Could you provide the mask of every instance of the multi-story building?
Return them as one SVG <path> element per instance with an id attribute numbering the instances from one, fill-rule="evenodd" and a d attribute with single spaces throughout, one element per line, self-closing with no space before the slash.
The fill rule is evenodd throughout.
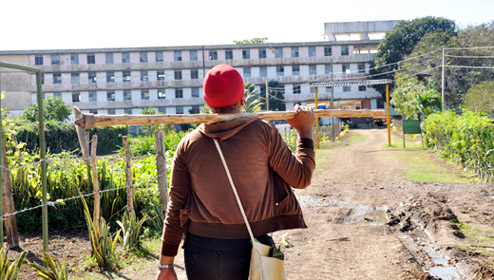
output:
<path id="1" fill-rule="evenodd" d="M 374 22 L 325 23 L 327 42 L 275 43 L 240 45 L 224 45 L 89 49 L 41 50 L 17 51 L 0 51 L 0 61 L 39 67 L 42 72 L 43 91 L 46 96 L 60 96 L 68 105 L 77 106 L 84 112 L 103 114 L 140 114 L 143 108 L 154 107 L 160 113 L 179 114 L 197 113 L 203 104 L 202 91 L 202 78 L 211 67 L 220 64 L 229 64 L 237 68 L 246 82 L 253 83 L 264 96 L 266 80 L 274 80 L 279 82 L 284 90 L 284 98 L 287 109 L 291 109 L 295 103 L 306 103 L 314 100 L 314 89 L 309 86 L 313 82 L 346 79 L 358 80 L 364 78 L 373 59 L 381 37 L 372 38 L 375 32 L 382 33 L 391 29 L 398 21 Z M 2 90 L 8 91 L 4 103 L 11 115 L 19 115 L 30 103 L 36 103 L 35 76 L 3 68 L 2 73 Z M 351 87 L 335 88 L 334 97 L 340 108 L 378 108 L 380 96 L 373 88 L 361 87 Z M 328 99 L 330 90 L 324 89 L 319 91 L 319 99 Z"/>

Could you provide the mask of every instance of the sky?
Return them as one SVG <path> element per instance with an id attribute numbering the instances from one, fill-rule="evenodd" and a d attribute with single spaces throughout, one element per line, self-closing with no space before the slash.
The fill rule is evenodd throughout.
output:
<path id="1" fill-rule="evenodd" d="M 124 0 L 0 0 L 0 51 L 10 50 L 65 49 L 127 47 L 177 46 L 231 44 L 235 41 L 259 37 L 267 37 L 269 42 L 301 42 L 324 41 L 324 22 L 372 21 L 379 20 L 406 20 L 427 16 L 443 17 L 453 20 L 461 27 L 480 24 L 494 20 L 494 0 L 324 0 L 283 1 L 273 0 L 250 0 L 246 1 L 224 0 L 140 0 L 136 1 Z"/>

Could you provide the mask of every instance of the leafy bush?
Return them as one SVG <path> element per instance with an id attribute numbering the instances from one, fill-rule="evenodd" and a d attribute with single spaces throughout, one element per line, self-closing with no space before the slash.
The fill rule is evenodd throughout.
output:
<path id="1" fill-rule="evenodd" d="M 122 232 L 121 243 L 125 251 L 130 251 L 139 248 L 141 244 L 140 240 L 141 234 L 141 230 L 144 223 L 147 218 L 146 216 L 142 217 L 139 221 L 134 211 L 130 213 L 127 211 L 125 211 L 122 217 L 122 221 L 117 221 L 118 226 L 119 225 Z"/>
<path id="2" fill-rule="evenodd" d="M 424 123 L 424 128 L 426 132 L 425 139 L 428 146 L 440 150 L 442 156 L 458 160 L 467 167 L 473 170 L 479 178 L 483 178 L 486 181 L 494 181 L 494 121 L 490 119 L 484 114 L 468 110 L 464 110 L 462 115 L 458 115 L 453 111 L 448 111 L 441 113 L 436 113 L 429 116 Z"/>

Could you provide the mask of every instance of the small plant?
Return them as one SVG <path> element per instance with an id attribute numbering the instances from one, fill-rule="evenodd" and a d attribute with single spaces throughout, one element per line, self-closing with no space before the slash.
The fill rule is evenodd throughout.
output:
<path id="1" fill-rule="evenodd" d="M 68 280 L 69 278 L 68 270 L 68 266 L 65 260 L 61 263 L 56 257 L 52 257 L 49 253 L 45 253 L 43 257 L 43 266 L 33 262 L 30 262 L 30 265 L 36 270 L 38 274 L 42 279 L 55 280 Z"/>
<path id="2" fill-rule="evenodd" d="M 27 254 L 25 251 L 21 252 L 17 258 L 10 264 L 9 265 L 8 250 L 4 252 L 4 248 L 0 248 L 0 279 L 3 280 L 13 280 L 18 279 L 18 274 L 21 266 L 25 259 Z"/>
<path id="3" fill-rule="evenodd" d="M 117 256 L 116 251 L 116 243 L 120 238 L 120 234 L 121 230 L 118 230 L 113 239 L 110 231 L 110 227 L 103 217 L 100 218 L 99 224 L 95 225 L 92 220 L 90 212 L 86 202 L 83 196 L 81 194 L 81 199 L 83 202 L 84 208 L 84 212 L 89 233 L 92 251 L 91 253 L 92 257 L 96 260 L 98 266 L 101 270 L 108 269 L 113 269 L 117 266 L 116 259 Z"/>
<path id="4" fill-rule="evenodd" d="M 122 217 L 122 221 L 117 221 L 117 223 L 120 227 L 123 235 L 121 238 L 121 242 L 125 251 L 127 252 L 136 249 L 138 249 L 141 245 L 140 239 L 142 227 L 147 218 L 145 216 L 138 220 L 136 216 L 135 212 L 131 212 L 125 211 Z"/>

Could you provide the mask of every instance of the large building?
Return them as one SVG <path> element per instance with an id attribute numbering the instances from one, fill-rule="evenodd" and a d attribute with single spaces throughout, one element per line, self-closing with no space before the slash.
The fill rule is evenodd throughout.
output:
<path id="1" fill-rule="evenodd" d="M 314 89 L 310 87 L 310 83 L 342 79 L 362 79 L 368 72 L 369 65 L 374 58 L 380 40 L 385 32 L 392 29 L 399 21 L 379 21 L 370 22 L 325 23 L 325 36 L 329 41 L 316 42 L 256 44 L 126 48 L 38 50 L 16 51 L 0 51 L 0 61 L 38 67 L 42 70 L 43 91 L 46 97 L 59 95 L 68 105 L 77 106 L 84 112 L 103 114 L 140 114 L 143 108 L 154 107 L 161 113 L 178 114 L 198 113 L 203 104 L 202 91 L 202 78 L 211 67 L 220 64 L 229 64 L 237 68 L 246 82 L 253 83 L 264 96 L 266 80 L 274 80 L 281 83 L 287 110 L 297 103 L 305 104 L 314 100 Z M 12 116 L 20 114 L 29 104 L 36 103 L 35 76 L 9 69 L 1 68 L 1 89 L 8 92 L 2 104 Z M 381 95 L 371 87 L 352 87 L 335 88 L 334 99 L 340 108 L 379 108 Z M 321 99 L 329 99 L 330 89 L 323 89 L 318 92 Z"/>

